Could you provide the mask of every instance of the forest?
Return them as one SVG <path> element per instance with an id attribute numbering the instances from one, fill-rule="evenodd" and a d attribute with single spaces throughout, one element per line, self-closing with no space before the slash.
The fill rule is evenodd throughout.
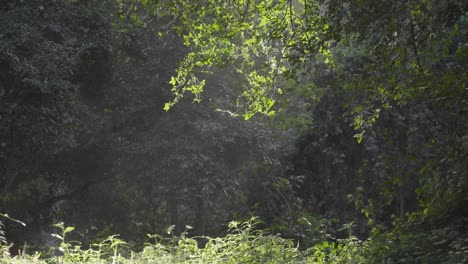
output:
<path id="1" fill-rule="evenodd" d="M 0 0 L 0 263 L 32 264 L 107 263 L 396 263 L 468 264 L 468 81 L 468 2 L 459 0 L 63 0 Z"/>

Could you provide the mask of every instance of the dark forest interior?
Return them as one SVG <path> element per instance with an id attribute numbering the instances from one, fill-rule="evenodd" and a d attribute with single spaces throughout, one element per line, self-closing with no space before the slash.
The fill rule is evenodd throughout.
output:
<path id="1" fill-rule="evenodd" d="M 245 0 L 233 1 L 211 0 L 40 0 L 34 1 L 0 0 L 0 263 L 468 263 L 467 114 L 468 11 L 466 1 L 406 0 Z"/>

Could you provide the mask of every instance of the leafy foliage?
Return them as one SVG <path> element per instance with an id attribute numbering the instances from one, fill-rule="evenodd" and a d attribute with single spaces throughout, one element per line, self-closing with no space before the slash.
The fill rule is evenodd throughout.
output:
<path id="1" fill-rule="evenodd" d="M 152 241 L 146 244 L 141 254 L 125 250 L 126 243 L 115 236 L 111 236 L 99 243 L 95 244 L 89 249 L 81 249 L 80 245 L 66 240 L 66 234 L 73 231 L 73 227 L 65 227 L 62 223 L 55 225 L 61 230 L 61 234 L 52 235 L 60 240 L 60 245 L 58 249 L 63 255 L 38 259 L 38 255 L 32 256 L 27 255 L 12 257 L 4 256 L 0 261 L 11 261 L 15 263 L 106 263 L 110 262 L 115 263 L 237 263 L 241 262 L 258 263 L 307 263 L 307 256 L 300 252 L 294 245 L 293 241 L 287 240 L 260 230 L 256 230 L 255 226 L 258 221 L 253 217 L 250 221 L 241 223 L 233 221 L 229 225 L 230 233 L 224 237 L 208 237 L 188 238 L 184 232 L 179 236 L 148 235 Z M 205 241 L 204 247 L 199 247 L 200 240 Z M 167 233 L 172 234 L 171 227 Z"/>
<path id="2" fill-rule="evenodd" d="M 235 106 L 241 111 L 233 110 L 232 115 L 241 115 L 246 119 L 250 119 L 256 112 L 272 116 L 276 112 L 272 110 L 275 94 L 281 94 L 282 90 L 277 80 L 283 75 L 289 75 L 289 64 L 288 59 L 292 54 L 292 48 L 299 42 L 307 42 L 316 37 L 314 33 L 306 32 L 305 25 L 296 14 L 296 9 L 304 8 L 302 3 L 295 7 L 290 1 L 238 1 L 226 3 L 215 1 L 188 2 L 184 1 L 164 1 L 156 6 L 150 1 L 140 1 L 142 5 L 163 18 L 171 17 L 174 23 L 173 28 L 184 40 L 184 44 L 189 47 L 190 51 L 181 62 L 177 70 L 177 74 L 170 79 L 175 99 L 165 105 L 166 111 L 180 100 L 186 92 L 192 93 L 195 97 L 194 101 L 199 101 L 206 82 L 200 78 L 200 74 L 214 74 L 218 69 L 229 65 L 243 80 L 240 88 L 236 88 L 238 95 Z M 162 36 L 168 33 L 162 32 Z"/>
<path id="3" fill-rule="evenodd" d="M 58 255 L 48 261 L 62 262 L 109 261 L 132 262 L 136 257 L 143 261 L 190 262 L 250 262 L 387 263 L 416 262 L 454 263 L 466 261 L 466 213 L 466 104 L 466 6 L 463 1 L 385 1 L 235 1 L 137 0 L 103 1 L 3 1 L 0 30 L 0 207 L 29 223 L 26 231 L 7 224 L 10 239 L 54 244 L 49 238 L 38 237 L 55 218 L 74 223 L 77 232 L 60 224 Z M 295 241 L 253 230 L 249 221 L 232 233 L 220 239 L 206 236 L 223 234 L 221 224 L 234 219 L 245 219 L 254 214 L 266 221 L 260 225 Z M 157 243 L 136 248 L 143 253 L 131 253 L 130 248 L 142 240 L 141 234 L 158 233 L 172 223 L 175 239 L 154 235 Z M 5 256 L 6 261 L 39 261 L 39 255 Z M 195 227 L 189 231 L 182 231 L 187 224 Z M 237 118 L 252 119 L 247 124 Z M 83 242 L 65 241 L 70 237 Z M 108 236 L 117 232 L 123 237 Z M 22 234 L 37 234 L 26 238 Z"/>
<path id="4" fill-rule="evenodd" d="M 5 144 L 1 145 L 0 154 L 2 170 L 0 185 L 3 191 L 0 195 L 1 207 L 28 223 L 26 230 L 8 226 L 10 240 L 25 240 L 34 244 L 51 243 L 43 234 L 54 220 L 72 221 L 81 233 L 77 239 L 86 240 L 101 236 L 94 230 L 118 230 L 123 236 L 138 239 L 138 234 L 159 232 L 165 225 L 176 224 L 176 233 L 180 233 L 185 224 L 193 224 L 196 234 L 223 232 L 216 223 L 228 221 L 235 215 L 241 218 L 248 216 L 251 209 L 269 198 L 257 198 L 255 188 L 272 184 L 276 177 L 261 172 L 268 165 L 270 171 L 279 171 L 280 164 L 277 157 L 267 156 L 278 149 L 271 137 L 274 133 L 268 128 L 258 123 L 244 123 L 224 113 L 214 111 L 212 102 L 203 103 L 198 107 L 181 103 L 169 113 L 162 113 L 164 103 L 170 99 L 166 89 L 177 60 L 187 52 L 182 43 L 176 36 L 169 35 L 162 39 L 156 37 L 165 25 L 150 17 L 142 18 L 141 23 L 136 23 L 131 11 L 113 1 L 104 1 L 92 8 L 88 1 L 40 1 L 31 5 L 24 3 L 11 4 L 2 19 L 2 58 L 6 58 L 1 75 L 2 87 L 2 125 L 0 131 Z M 275 214 L 282 211 L 285 201 L 279 194 L 270 194 L 276 201 L 262 209 L 265 215 L 272 215 L 266 208 L 275 208 Z M 47 101 L 35 93 L 22 96 L 22 91 L 47 89 Z M 24 75 L 39 85 L 33 89 L 21 81 Z M 225 201 L 233 197 L 242 197 L 227 206 Z M 115 222 L 115 215 L 123 216 Z"/>

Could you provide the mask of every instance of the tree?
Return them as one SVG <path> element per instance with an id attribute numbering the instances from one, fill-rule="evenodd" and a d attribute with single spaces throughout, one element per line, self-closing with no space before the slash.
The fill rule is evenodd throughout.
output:
<path id="1" fill-rule="evenodd" d="M 164 26 L 150 17 L 143 20 L 149 27 L 138 24 L 113 1 L 104 1 L 91 10 L 89 1 L 40 1 L 33 3 L 12 3 L 3 17 L 1 59 L 5 70 L 0 73 L 2 88 L 1 108 L 2 116 L 0 132 L 5 142 L 0 150 L 2 170 L 0 202 L 3 209 L 27 223 L 27 230 L 8 226 L 9 238 L 16 241 L 26 239 L 31 243 L 49 242 L 50 238 L 42 236 L 54 221 L 72 222 L 87 240 L 98 234 L 94 229 L 109 230 L 116 229 L 122 234 L 133 239 L 145 239 L 137 234 L 156 233 L 175 223 L 177 232 L 181 232 L 186 224 L 194 225 L 196 234 L 213 233 L 225 231 L 221 224 L 236 216 L 245 217 L 256 204 L 253 187 L 271 183 L 269 175 L 257 173 L 261 164 L 268 163 L 279 166 L 277 159 L 269 156 L 276 146 L 272 142 L 270 129 L 255 122 L 244 123 L 224 113 L 214 111 L 213 104 L 227 100 L 221 98 L 203 103 L 198 107 L 182 102 L 170 112 L 163 112 L 164 103 L 171 99 L 166 89 L 177 60 L 187 52 L 179 38 L 170 35 L 161 40 L 156 33 Z M 224 81 L 212 79 L 209 85 L 221 88 Z M 251 191 L 242 191 L 247 186 L 252 187 Z"/>
<path id="2" fill-rule="evenodd" d="M 103 1 L 93 9 L 91 1 L 43 1 L 31 3 L 8 1 L 2 7 L 0 57 L 0 134 L 5 142 L 0 142 L 1 179 L 1 206 L 26 222 L 36 222 L 37 230 L 55 214 L 82 227 L 117 228 L 128 234 L 156 232 L 171 224 L 180 232 L 186 224 L 195 224 L 194 234 L 217 232 L 216 224 L 252 213 L 259 214 L 278 229 L 312 243 L 325 237 L 319 234 L 322 222 L 313 218 L 338 218 L 345 227 L 333 226 L 332 235 L 342 236 L 352 234 L 350 221 L 356 220 L 361 237 L 377 238 L 362 244 L 361 250 L 380 247 L 385 239 L 395 241 L 395 251 L 376 250 L 375 261 L 408 254 L 421 261 L 432 257 L 440 262 L 453 257 L 464 250 L 453 234 L 465 235 L 462 210 L 465 202 L 466 140 L 466 8 L 462 1 L 368 1 L 306 0 L 230 1 L 142 0 Z M 426 226 L 433 231 L 433 243 L 422 243 L 409 252 L 404 249 L 407 236 L 422 242 Z M 364 213 L 371 226 L 365 226 L 360 213 Z M 296 146 L 283 148 L 297 138 Z M 247 124 L 235 117 L 250 119 Z M 434 251 L 438 244 L 443 251 Z"/>
<path id="3" fill-rule="evenodd" d="M 351 118 L 356 140 L 367 148 L 365 157 L 354 175 L 364 182 L 363 186 L 356 185 L 357 190 L 366 189 L 371 182 L 377 185 L 369 192 L 355 191 L 356 203 L 369 218 L 388 221 L 388 214 L 396 214 L 402 219 L 410 217 L 412 213 L 425 215 L 433 210 L 438 211 L 430 217 L 442 217 L 439 210 L 443 207 L 456 211 L 464 202 L 463 196 L 467 183 L 463 176 L 466 149 L 463 138 L 467 131 L 465 90 L 466 78 L 466 7 L 462 1 L 331 1 L 205 1 L 201 2 L 173 1 L 157 2 L 141 1 L 143 6 L 166 18 L 173 23 L 175 32 L 181 36 L 190 51 L 180 63 L 176 75 L 171 78 L 175 100 L 165 105 L 167 110 L 188 93 L 192 93 L 198 102 L 205 86 L 204 74 L 216 72 L 227 65 L 242 76 L 242 84 L 231 88 L 238 97 L 229 113 L 249 119 L 256 113 L 275 115 L 275 102 L 283 92 L 288 80 L 295 81 L 299 88 L 307 75 L 312 87 L 321 87 L 330 91 L 326 95 L 344 92 L 343 115 Z M 460 232 L 460 223 L 455 221 L 449 227 Z M 312 142 L 324 145 L 319 137 Z M 321 125 L 314 125 L 311 129 L 318 129 Z M 454 219 L 461 218 L 457 212 Z M 328 177 L 323 172 L 319 177 Z M 323 97 L 324 105 L 328 97 Z M 333 114 L 338 109 L 330 109 Z M 314 121 L 322 120 L 317 116 Z"/>
<path id="4" fill-rule="evenodd" d="M 109 12 L 109 1 L 103 1 L 91 12 L 81 5 L 67 1 L 36 1 L 32 3 L 8 1 L 2 7 L 0 33 L 0 135 L 2 139 L 0 150 L 0 207 L 28 224 L 26 228 L 8 228 L 11 240 L 21 236 L 30 236 L 28 240 L 35 241 L 45 223 L 51 220 L 52 212 L 58 202 L 72 197 L 100 180 L 79 174 L 86 172 L 69 165 L 78 155 L 72 156 L 72 152 L 87 155 L 86 149 L 90 149 L 88 138 L 82 137 L 86 130 L 99 129 L 99 125 L 86 123 L 92 116 L 92 106 L 83 101 L 85 87 L 80 82 L 91 76 L 82 66 L 102 63 L 98 70 L 109 72 L 109 62 L 94 54 L 88 53 L 93 49 L 102 49 L 110 42 L 111 36 L 109 31 L 110 17 L 99 16 L 105 8 Z"/>

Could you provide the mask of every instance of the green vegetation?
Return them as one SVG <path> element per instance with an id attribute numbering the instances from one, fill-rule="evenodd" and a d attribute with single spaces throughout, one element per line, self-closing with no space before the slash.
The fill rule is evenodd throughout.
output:
<path id="1" fill-rule="evenodd" d="M 66 240 L 67 234 L 73 231 L 74 227 L 66 227 L 61 223 L 55 225 L 61 233 L 51 235 L 58 239 L 59 244 L 48 252 L 42 253 L 28 254 L 24 251 L 13 257 L 8 253 L 8 248 L 4 246 L 0 248 L 2 253 L 1 263 L 175 263 L 337 263 L 378 263 L 383 258 L 389 263 L 463 263 L 466 259 L 466 248 L 461 238 L 447 245 L 450 250 L 448 254 L 443 254 L 446 236 L 455 236 L 459 234 L 446 234 L 447 230 L 433 230 L 428 237 L 422 238 L 405 233 L 398 233 L 374 231 L 369 240 L 364 242 L 352 237 L 334 242 L 324 242 L 307 249 L 302 248 L 293 240 L 280 237 L 255 228 L 259 219 L 253 218 L 243 223 L 233 221 L 229 223 L 229 234 L 223 237 L 187 237 L 187 232 L 182 232 L 180 236 L 173 236 L 173 226 L 168 229 L 166 236 L 148 234 L 149 240 L 140 252 L 133 251 L 130 246 L 116 235 L 112 235 L 97 243 L 91 244 L 88 249 L 83 249 L 80 242 Z M 417 245 L 416 242 L 425 242 Z"/>
<path id="2" fill-rule="evenodd" d="M 47 0 L 27 1 L 2 0 L 0 8 L 0 263 L 466 263 L 468 259 L 467 109 L 468 13 L 465 1 L 407 0 L 157 0 Z"/>
<path id="3" fill-rule="evenodd" d="M 79 243 L 65 241 L 66 234 L 72 231 L 72 227 L 64 227 L 63 223 L 55 225 L 61 229 L 61 234 L 54 234 L 61 242 L 59 246 L 53 250 L 61 252 L 60 256 L 45 258 L 44 262 L 51 263 L 276 263 L 280 262 L 287 263 L 304 260 L 304 256 L 295 246 L 293 242 L 276 236 L 269 235 L 261 231 L 254 230 L 255 218 L 245 223 L 230 222 L 230 234 L 220 238 L 201 237 L 187 238 L 185 231 L 179 236 L 173 236 L 172 229 L 167 230 L 168 236 L 148 235 L 151 242 L 147 243 L 141 252 L 135 253 L 129 250 L 127 244 L 116 236 L 111 236 L 99 243 L 93 244 L 87 251 L 80 248 Z M 12 258 L 5 256 L 5 260 L 17 263 L 36 263 L 39 256 L 22 255 Z M 203 247 L 198 247 L 201 241 L 205 243 Z"/>

